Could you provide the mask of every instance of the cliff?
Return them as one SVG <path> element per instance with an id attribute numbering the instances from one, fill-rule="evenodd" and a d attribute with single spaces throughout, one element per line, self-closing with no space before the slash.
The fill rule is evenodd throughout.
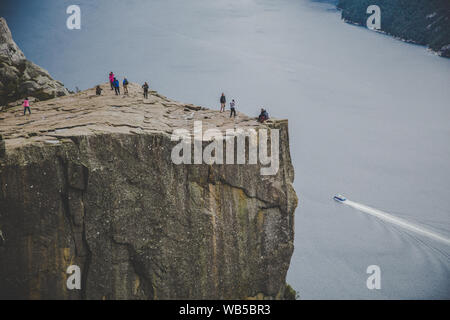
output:
<path id="1" fill-rule="evenodd" d="M 251 298 L 282 299 L 285 293 L 285 279 L 293 250 L 294 230 L 294 214 L 297 198 L 292 185 L 294 174 L 289 151 L 288 125 L 286 120 L 275 120 L 263 125 L 239 112 L 235 122 L 225 113 L 173 101 L 152 91 L 148 99 L 143 99 L 139 85 L 130 84 L 130 96 L 115 96 L 107 84 L 103 84 L 103 96 L 96 96 L 93 89 L 67 96 L 32 104 L 30 116 L 23 116 L 21 107 L 14 107 L 0 113 L 0 131 L 6 148 L 0 155 L 0 298 L 45 299 L 233 299 Z M 261 175 L 262 164 L 173 164 L 170 152 L 178 142 L 172 141 L 171 134 L 178 128 L 192 129 L 195 121 L 203 121 L 203 130 L 214 128 L 221 132 L 233 128 L 279 130 L 279 169 L 275 175 Z M 72 264 L 81 268 L 81 290 L 68 290 L 66 270 Z M 202 138 L 202 145 L 209 143 Z"/>
<path id="2" fill-rule="evenodd" d="M 378 5 L 381 10 L 381 30 L 386 33 L 405 40 L 411 42 L 427 46 L 440 55 L 446 57 L 450 57 L 450 5 L 448 0 L 429 0 L 425 1 L 421 0 L 339 0 L 338 6 L 342 11 L 342 17 L 345 21 L 356 24 L 366 26 L 366 21 L 369 16 L 366 12 L 367 8 L 371 5 Z"/>
<path id="3" fill-rule="evenodd" d="M 0 17 L 0 106 L 5 106 L 9 103 L 27 97 L 33 97 L 41 100 L 45 100 L 59 96 L 67 95 L 69 92 L 64 87 L 62 83 L 53 79 L 47 71 L 29 61 L 13 40 L 11 33 L 4 18 Z"/>

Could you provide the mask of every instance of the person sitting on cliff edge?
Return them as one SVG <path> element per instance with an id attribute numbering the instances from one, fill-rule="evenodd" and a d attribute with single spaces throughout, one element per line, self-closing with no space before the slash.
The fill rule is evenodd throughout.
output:
<path id="1" fill-rule="evenodd" d="M 269 119 L 269 116 L 267 111 L 263 108 L 261 108 L 261 112 L 258 118 L 258 122 L 262 123 Z"/>
<path id="2" fill-rule="evenodd" d="M 28 111 L 31 116 L 31 113 L 29 101 L 28 97 L 26 97 L 23 103 L 24 111 L 24 115 L 26 115 L 26 111 L 28 110 Z"/>
<path id="3" fill-rule="evenodd" d="M 96 95 L 101 95 L 102 90 L 104 90 L 99 86 L 101 85 L 97 85 L 96 88 Z"/>

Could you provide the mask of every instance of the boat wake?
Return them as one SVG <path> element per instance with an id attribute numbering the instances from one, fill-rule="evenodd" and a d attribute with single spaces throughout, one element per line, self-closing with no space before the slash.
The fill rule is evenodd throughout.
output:
<path id="1" fill-rule="evenodd" d="M 442 235 L 440 235 L 434 232 L 413 224 L 407 221 L 394 216 L 390 214 L 374 208 L 346 199 L 346 200 L 340 202 L 367 214 L 374 216 L 380 219 L 398 226 L 421 235 L 446 244 L 450 246 L 450 239 Z"/>

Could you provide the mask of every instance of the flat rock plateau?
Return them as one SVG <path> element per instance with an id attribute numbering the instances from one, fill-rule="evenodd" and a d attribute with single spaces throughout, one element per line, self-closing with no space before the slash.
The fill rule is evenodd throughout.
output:
<path id="1" fill-rule="evenodd" d="M 171 100 L 152 90 L 146 100 L 139 85 L 131 83 L 128 96 L 116 96 L 107 84 L 102 84 L 103 94 L 97 97 L 93 89 L 48 100 L 31 102 L 31 115 L 23 115 L 22 106 L 18 103 L 0 113 L 0 298 L 39 299 L 282 299 L 287 297 L 286 275 L 293 250 L 294 230 L 294 213 L 298 200 L 292 185 L 294 174 L 290 156 L 287 120 L 271 120 L 263 124 L 238 112 L 236 119 L 230 119 L 229 114 Z M 233 128 L 279 130 L 279 169 L 275 175 L 261 175 L 262 164 L 174 164 L 170 153 L 178 142 L 170 140 L 174 129 L 193 130 L 194 121 L 203 121 L 203 130 L 214 128 L 221 132 Z M 66 283 L 69 275 L 66 270 L 74 264 L 81 269 L 80 289 L 68 290 Z"/>

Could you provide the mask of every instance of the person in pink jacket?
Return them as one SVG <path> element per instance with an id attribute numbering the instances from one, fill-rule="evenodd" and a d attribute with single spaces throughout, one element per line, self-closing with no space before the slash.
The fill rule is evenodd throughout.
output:
<path id="1" fill-rule="evenodd" d="M 110 81 L 111 90 L 114 90 L 114 84 L 113 86 L 114 79 L 115 77 L 113 72 L 110 72 L 109 75 L 109 83 Z"/>
<path id="2" fill-rule="evenodd" d="M 31 113 L 30 106 L 28 98 L 29 97 L 25 98 L 24 102 L 23 103 L 24 110 L 24 114 L 25 116 L 27 109 L 30 115 Z"/>

